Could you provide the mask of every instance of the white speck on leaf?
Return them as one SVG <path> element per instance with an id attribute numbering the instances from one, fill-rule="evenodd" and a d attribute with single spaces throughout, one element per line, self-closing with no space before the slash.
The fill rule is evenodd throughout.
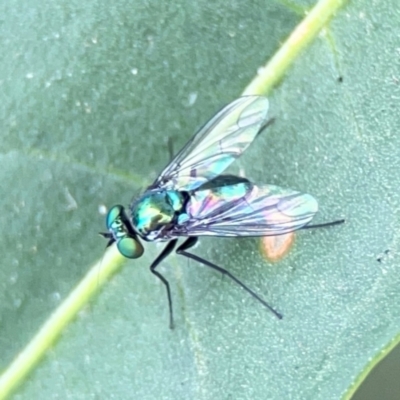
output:
<path id="1" fill-rule="evenodd" d="M 98 211 L 100 215 L 106 215 L 107 211 L 107 207 L 103 204 L 102 204 L 98 206 Z"/>
<path id="2" fill-rule="evenodd" d="M 191 92 L 188 97 L 188 104 L 189 106 L 193 106 L 195 103 L 197 99 L 198 95 L 198 93 L 196 92 Z"/>
<path id="3" fill-rule="evenodd" d="M 68 188 L 65 188 L 65 194 L 67 201 L 67 205 L 66 209 L 67 211 L 71 211 L 77 209 L 78 207 L 78 205 L 76 201 L 69 191 Z"/>

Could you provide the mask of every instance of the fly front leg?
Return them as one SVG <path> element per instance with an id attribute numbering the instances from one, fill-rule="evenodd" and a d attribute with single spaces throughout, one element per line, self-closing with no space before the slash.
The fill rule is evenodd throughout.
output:
<path id="1" fill-rule="evenodd" d="M 168 300 L 169 310 L 169 318 L 170 322 L 169 323 L 170 329 L 173 329 L 174 327 L 173 313 L 172 300 L 169 283 L 165 277 L 156 270 L 157 266 L 173 251 L 178 240 L 176 239 L 169 242 L 164 248 L 157 258 L 153 262 L 150 267 L 150 271 L 162 281 L 166 288 Z"/>

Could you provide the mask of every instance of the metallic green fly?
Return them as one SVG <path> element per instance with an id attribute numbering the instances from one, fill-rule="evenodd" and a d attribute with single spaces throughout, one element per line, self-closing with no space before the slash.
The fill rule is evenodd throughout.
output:
<path id="1" fill-rule="evenodd" d="M 139 198 L 135 199 L 129 207 L 129 213 L 120 205 L 113 206 L 106 216 L 107 233 L 101 234 L 109 240 L 108 246 L 115 242 L 120 253 L 127 258 L 139 258 L 144 250 L 139 238 L 146 241 L 167 241 L 167 245 L 150 266 L 150 271 L 162 281 L 166 288 L 169 307 L 170 328 L 173 328 L 173 310 L 169 283 L 155 268 L 173 251 L 179 238 L 183 237 L 187 239 L 176 249 L 177 253 L 220 272 L 230 278 L 281 319 L 282 315 L 275 310 L 254 292 L 228 271 L 198 256 L 187 251 L 196 244 L 199 236 L 241 237 L 270 236 L 280 235 L 303 228 L 320 227 L 341 223 L 343 220 L 312 226 L 308 225 L 318 210 L 317 201 L 310 195 L 272 185 L 256 185 L 244 178 L 228 175 L 221 175 L 228 166 L 243 153 L 260 132 L 269 124 L 267 117 L 268 101 L 264 96 L 245 96 L 237 99 L 225 107 L 198 131 Z"/>

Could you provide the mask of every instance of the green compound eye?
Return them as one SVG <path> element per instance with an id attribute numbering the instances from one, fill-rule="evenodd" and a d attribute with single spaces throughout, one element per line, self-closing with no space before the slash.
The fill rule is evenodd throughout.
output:
<path id="1" fill-rule="evenodd" d="M 141 257 L 143 255 L 144 249 L 141 243 L 133 238 L 131 237 L 126 236 L 118 241 L 117 243 L 117 247 L 120 252 L 124 257 L 133 259 Z"/>
<path id="2" fill-rule="evenodd" d="M 106 225 L 108 230 L 112 229 L 112 224 L 117 220 L 121 221 L 121 215 L 123 211 L 123 207 L 121 205 L 117 205 L 113 207 L 112 207 L 109 211 L 106 218 Z"/>
<path id="3" fill-rule="evenodd" d="M 110 234 L 105 237 L 111 238 L 110 244 L 115 242 L 120 253 L 125 257 L 133 259 L 141 257 L 144 251 L 142 244 L 136 238 L 129 228 L 129 222 L 125 215 L 123 206 L 117 205 L 110 209 L 107 215 L 106 220 L 107 229 L 109 230 Z"/>

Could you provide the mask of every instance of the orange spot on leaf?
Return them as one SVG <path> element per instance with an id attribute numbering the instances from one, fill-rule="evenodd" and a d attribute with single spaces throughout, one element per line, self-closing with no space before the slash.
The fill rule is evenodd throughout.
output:
<path id="1" fill-rule="evenodd" d="M 260 241 L 260 249 L 263 256 L 269 260 L 274 262 L 279 260 L 285 256 L 288 252 L 292 246 L 294 241 L 295 236 L 294 232 L 292 232 L 282 235 L 274 236 L 262 237 Z"/>

